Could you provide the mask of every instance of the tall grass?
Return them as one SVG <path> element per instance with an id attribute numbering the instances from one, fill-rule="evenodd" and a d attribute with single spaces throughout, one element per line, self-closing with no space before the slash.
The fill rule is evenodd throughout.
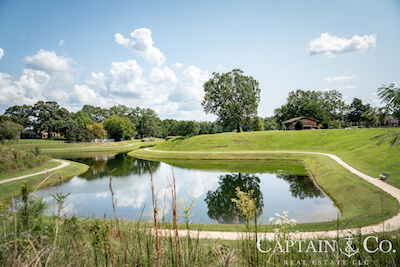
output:
<path id="1" fill-rule="evenodd" d="M 257 233 L 259 228 L 257 217 L 251 215 L 251 192 L 242 192 L 249 198 L 238 196 L 242 203 L 238 205 L 238 213 L 250 206 L 246 229 L 236 241 L 201 239 L 197 236 L 192 237 L 191 232 L 195 229 L 190 222 L 191 205 L 180 205 L 182 209 L 178 208 L 176 187 L 173 179 L 171 184 L 172 204 L 172 231 L 168 230 L 168 224 L 159 220 L 156 191 L 152 182 L 150 184 L 153 194 L 153 228 L 139 218 L 135 221 L 119 220 L 116 210 L 117 199 L 113 196 L 112 173 L 110 173 L 110 188 L 114 210 L 113 219 L 101 218 L 86 219 L 67 216 L 64 209 L 68 201 L 68 195 L 58 194 L 54 196 L 58 204 L 58 211 L 52 216 L 43 216 L 45 206 L 42 199 L 35 197 L 28 184 L 23 185 L 21 199 L 11 203 L 9 207 L 3 207 L 0 213 L 0 266 L 7 266 L 286 266 L 307 262 L 308 265 L 331 266 L 397 266 L 400 262 L 400 255 L 392 250 L 387 253 L 368 253 L 362 249 L 364 238 L 360 233 L 354 235 L 352 243 L 354 249 L 360 248 L 360 251 L 350 259 L 337 251 L 299 253 L 294 249 L 287 252 L 278 250 L 262 254 L 257 248 Z M 394 250 L 400 248 L 400 231 L 390 233 L 374 234 L 377 238 L 368 243 L 371 249 L 378 246 L 378 242 L 385 241 L 382 249 L 387 250 L 387 240 L 391 240 Z M 279 240 L 286 239 L 292 230 L 284 225 L 274 224 L 279 233 L 285 232 L 271 241 L 262 242 L 262 248 L 274 248 Z M 185 219 L 186 231 L 178 232 L 176 226 L 179 215 Z M 338 237 L 339 248 L 346 248 L 346 240 Z M 313 243 L 318 246 L 317 238 Z"/>
<path id="2" fill-rule="evenodd" d="M 19 149 L 6 145 L 0 144 L 0 173 L 3 173 L 28 169 L 36 167 L 48 162 L 50 158 L 41 154 L 40 149 L 36 147 L 31 151 L 27 151 Z"/>

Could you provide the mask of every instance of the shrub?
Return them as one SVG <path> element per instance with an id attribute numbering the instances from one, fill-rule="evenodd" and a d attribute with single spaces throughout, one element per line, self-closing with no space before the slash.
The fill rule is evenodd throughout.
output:
<path id="1" fill-rule="evenodd" d="M 155 141 L 154 138 L 150 138 L 152 137 L 148 138 L 144 138 L 140 141 L 143 142 L 151 142 Z"/>
<path id="2" fill-rule="evenodd" d="M 304 128 L 304 126 L 301 120 L 298 120 L 295 125 L 295 129 L 298 130 L 303 130 Z"/>

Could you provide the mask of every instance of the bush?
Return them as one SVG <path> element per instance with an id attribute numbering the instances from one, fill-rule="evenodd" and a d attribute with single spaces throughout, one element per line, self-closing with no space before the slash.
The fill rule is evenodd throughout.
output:
<path id="1" fill-rule="evenodd" d="M 155 141 L 154 138 L 144 138 L 140 141 L 143 142 L 151 142 Z"/>
<path id="2" fill-rule="evenodd" d="M 214 128 L 212 128 L 209 130 L 209 134 L 215 134 L 216 132 Z"/>
<path id="3" fill-rule="evenodd" d="M 301 120 L 298 120 L 295 125 L 295 129 L 298 130 L 303 130 L 304 128 L 304 126 Z"/>

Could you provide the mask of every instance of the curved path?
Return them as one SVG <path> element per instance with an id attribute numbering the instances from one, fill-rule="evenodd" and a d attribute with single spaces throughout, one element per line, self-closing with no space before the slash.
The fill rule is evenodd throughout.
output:
<path id="1" fill-rule="evenodd" d="M 233 151 L 225 152 L 210 152 L 200 151 L 196 152 L 180 151 L 169 151 L 151 150 L 147 148 L 145 151 L 163 153 L 239 153 L 266 153 L 270 154 L 274 153 L 291 154 L 311 154 L 327 156 L 333 159 L 337 163 L 352 173 L 386 192 L 395 198 L 400 204 L 400 189 L 390 185 L 378 179 L 365 174 L 357 170 L 346 163 L 342 159 L 335 155 L 326 153 L 312 152 L 282 151 L 243 151 L 237 152 Z M 367 235 L 379 232 L 392 231 L 400 229 L 400 212 L 393 217 L 375 225 L 362 227 L 361 229 L 348 229 L 323 231 L 309 232 L 300 232 L 292 233 L 292 237 L 296 239 L 328 238 L 336 238 L 338 234 L 342 236 L 350 232 L 354 234 L 361 231 L 361 234 Z M 244 233 L 235 232 L 205 231 L 191 231 L 190 235 L 194 237 L 213 239 L 235 240 L 241 237 Z M 266 236 L 272 239 L 274 238 L 274 233 L 269 232 L 267 233 L 261 233 L 260 236 Z M 183 236 L 187 235 L 187 230 L 179 230 L 179 235 Z"/>
<path id="2" fill-rule="evenodd" d="M 61 162 L 61 164 L 60 165 L 53 168 L 46 170 L 48 171 L 43 171 L 30 174 L 22 176 L 6 179 L 0 181 L 0 184 L 4 184 L 5 183 L 22 179 L 37 175 L 42 174 L 55 170 L 63 168 L 69 165 L 70 165 L 70 163 L 65 161 L 52 159 L 56 162 Z"/>

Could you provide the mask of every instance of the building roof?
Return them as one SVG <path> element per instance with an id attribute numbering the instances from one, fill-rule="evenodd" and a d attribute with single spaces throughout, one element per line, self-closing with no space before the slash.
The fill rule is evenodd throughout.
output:
<path id="1" fill-rule="evenodd" d="M 293 118 L 283 122 L 284 123 L 286 124 L 290 123 L 295 122 L 302 119 L 307 119 L 312 120 L 316 122 L 318 122 L 320 121 L 306 116 L 303 116 L 299 117 Z"/>

